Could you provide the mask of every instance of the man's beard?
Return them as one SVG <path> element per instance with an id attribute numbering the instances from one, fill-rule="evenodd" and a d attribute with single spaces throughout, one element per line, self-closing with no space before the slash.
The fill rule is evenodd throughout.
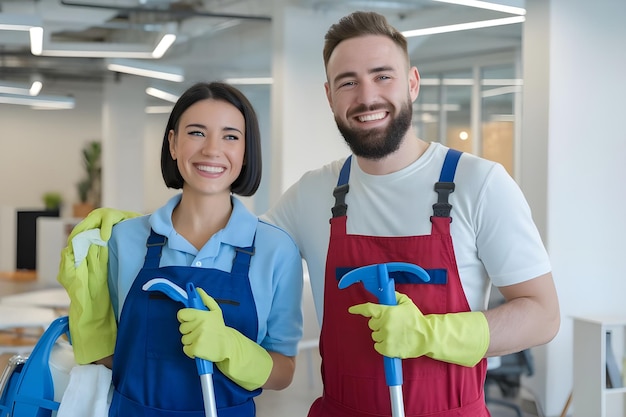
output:
<path id="1" fill-rule="evenodd" d="M 396 151 L 399 147 L 406 133 L 411 125 L 412 113 L 412 103 L 410 99 L 403 105 L 397 116 L 391 121 L 386 129 L 357 129 L 351 128 L 339 120 L 335 117 L 336 124 L 340 132 L 353 153 L 357 156 L 374 160 L 379 160 Z M 378 107 L 371 108 L 355 109 L 361 111 L 371 111 L 381 109 Z"/>

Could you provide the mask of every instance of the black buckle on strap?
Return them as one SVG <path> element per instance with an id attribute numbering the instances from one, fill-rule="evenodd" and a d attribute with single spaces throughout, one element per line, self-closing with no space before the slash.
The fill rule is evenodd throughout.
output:
<path id="1" fill-rule="evenodd" d="M 436 217 L 449 217 L 452 207 L 452 205 L 448 203 L 448 198 L 451 193 L 455 191 L 455 184 L 452 182 L 437 182 L 434 188 L 438 195 L 438 201 L 433 206 L 433 215 Z"/>
<path id="2" fill-rule="evenodd" d="M 255 248 L 254 246 L 250 248 L 247 248 L 235 247 L 235 251 L 241 252 L 248 255 L 253 256 L 255 253 Z"/>
<path id="3" fill-rule="evenodd" d="M 347 193 L 349 189 L 349 184 L 346 183 L 340 186 L 335 187 L 333 194 L 335 198 L 335 205 L 331 209 L 333 217 L 345 216 L 347 212 L 347 205 L 345 202 L 345 198 Z"/>
<path id="4" fill-rule="evenodd" d="M 153 237 L 151 236 L 149 240 L 146 245 L 148 247 L 160 246 L 164 246 L 165 245 L 167 241 L 167 237 L 158 235 Z"/>

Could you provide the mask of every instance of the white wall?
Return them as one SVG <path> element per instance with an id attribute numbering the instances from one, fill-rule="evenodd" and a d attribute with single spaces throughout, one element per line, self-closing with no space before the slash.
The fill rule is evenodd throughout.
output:
<path id="1" fill-rule="evenodd" d="M 74 95 L 76 102 L 76 108 L 72 110 L 33 110 L 25 106 L 0 104 L 0 127 L 2 125 L 0 161 L 0 177 L 2 181 L 0 196 L 0 205 L 34 208 L 38 207 L 43 208 L 42 194 L 49 191 L 59 191 L 63 196 L 66 203 L 63 210 L 77 200 L 75 184 L 82 178 L 81 149 L 85 143 L 101 138 L 101 90 L 97 85 L 73 84 L 66 89 Z"/>
<path id="2" fill-rule="evenodd" d="M 533 38 L 525 37 L 525 88 L 535 93 L 525 95 L 523 143 L 539 152 L 525 155 L 523 188 L 527 194 L 535 197 L 532 202 L 534 213 L 545 213 L 545 234 L 561 304 L 562 324 L 559 336 L 544 349 L 538 371 L 546 378 L 543 382 L 546 414 L 552 416 L 560 414 L 572 386 L 572 315 L 624 313 L 626 309 L 624 299 L 626 292 L 623 237 L 626 233 L 626 220 L 622 214 L 626 198 L 625 188 L 621 182 L 626 175 L 623 157 L 626 153 L 626 137 L 623 126 L 624 101 L 626 90 L 622 72 L 626 65 L 623 41 L 626 37 L 626 27 L 622 24 L 626 13 L 626 3 L 621 0 L 590 2 L 583 0 L 527 0 L 528 20 L 537 12 L 543 13 L 541 25 Z M 533 187 L 532 175 L 545 175 L 547 187 Z M 585 392 L 573 393 L 580 399 Z M 543 192 L 544 198 L 538 197 L 537 191 Z"/>
<path id="3" fill-rule="evenodd" d="M 286 7 L 273 19 L 274 39 L 272 110 L 272 178 L 270 196 L 272 203 L 307 170 L 314 169 L 337 158 L 347 155 L 349 151 L 338 131 L 324 92 L 325 73 L 322 59 L 323 35 L 331 24 L 338 20 L 341 15 Z"/>
<path id="4" fill-rule="evenodd" d="M 71 216 L 71 205 L 77 201 L 76 183 L 83 177 L 81 154 L 85 142 L 103 139 L 103 93 L 101 88 L 92 84 L 70 83 L 56 87 L 71 92 L 77 102 L 74 110 L 33 110 L 26 106 L 0 104 L 0 125 L 2 129 L 0 140 L 3 150 L 0 154 L 0 176 L 3 180 L 0 189 L 0 205 L 21 208 L 43 208 L 42 195 L 48 191 L 59 191 L 65 200 L 61 215 Z M 147 166 L 146 171 L 155 174 L 146 180 L 142 211 L 150 211 L 162 204 L 168 195 L 162 180 L 160 170 L 160 148 L 167 115 L 146 115 L 145 124 L 135 121 L 141 128 L 147 151 L 142 157 L 144 161 L 136 161 L 138 167 Z M 115 166 L 103 169 L 115 170 Z"/>

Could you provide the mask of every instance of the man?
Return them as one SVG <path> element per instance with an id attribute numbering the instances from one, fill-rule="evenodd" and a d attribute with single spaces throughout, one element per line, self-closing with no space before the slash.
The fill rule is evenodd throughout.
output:
<path id="1" fill-rule="evenodd" d="M 391 408 L 381 355 L 403 359 L 405 412 L 407 416 L 488 416 L 483 390 L 487 358 L 514 352 L 549 342 L 559 330 L 560 314 L 549 260 L 523 195 L 506 171 L 498 164 L 419 139 L 411 126 L 412 104 L 419 92 L 419 71 L 410 65 L 405 38 L 378 13 L 355 12 L 331 26 L 325 37 L 324 57 L 327 79 L 325 91 L 337 125 L 354 155 L 307 173 L 283 195 L 265 217 L 292 234 L 308 266 L 321 331 L 320 344 L 324 393 L 312 406 L 308 416 L 390 415 Z M 362 287 L 355 285 L 339 290 L 338 281 L 347 271 L 364 265 L 406 261 L 426 269 L 431 279 L 426 283 L 412 277 L 396 280 L 396 306 L 382 306 Z M 507 302 L 496 308 L 486 310 L 491 283 L 499 288 Z"/>

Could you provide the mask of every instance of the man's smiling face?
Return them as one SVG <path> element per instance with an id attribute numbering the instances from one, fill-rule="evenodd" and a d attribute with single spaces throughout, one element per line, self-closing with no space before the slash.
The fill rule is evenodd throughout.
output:
<path id="1" fill-rule="evenodd" d="M 326 93 L 339 130 L 355 155 L 371 159 L 380 159 L 397 150 L 411 124 L 413 98 L 409 91 L 409 76 L 407 59 L 401 49 L 390 39 L 384 36 L 368 35 L 345 40 L 338 44 L 331 56 L 327 66 L 327 74 Z"/>

